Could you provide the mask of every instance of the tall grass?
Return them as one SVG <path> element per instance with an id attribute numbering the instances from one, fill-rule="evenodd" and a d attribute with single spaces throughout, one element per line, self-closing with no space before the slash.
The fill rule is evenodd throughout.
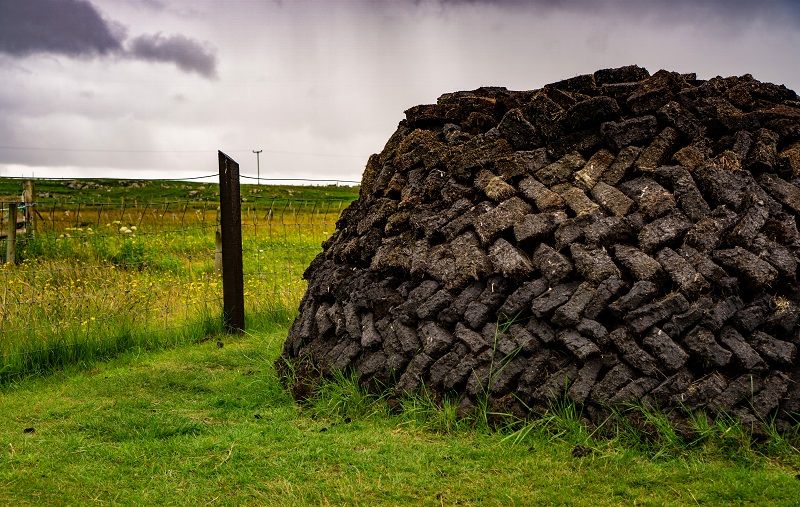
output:
<path id="1" fill-rule="evenodd" d="M 215 250 L 216 208 L 207 201 L 131 204 L 129 200 L 97 204 L 75 203 L 42 205 L 35 235 L 22 235 L 18 242 L 18 265 L 2 264 L 0 273 L 0 383 L 29 374 L 109 357 L 133 348 L 151 349 L 199 340 L 220 331 L 222 287 L 220 274 L 215 270 Z M 336 218 L 347 201 L 318 202 L 260 199 L 260 194 L 243 205 L 243 252 L 245 280 L 246 326 L 251 329 L 265 328 L 275 323 L 288 324 L 293 319 L 306 285 L 301 274 L 321 248 L 321 244 L 333 231 Z"/>
<path id="2" fill-rule="evenodd" d="M 424 390 L 395 399 L 395 393 L 389 390 L 380 393 L 370 392 L 359 384 L 358 377 L 340 372 L 320 383 L 306 409 L 314 416 L 336 420 L 377 419 L 394 418 L 402 426 L 447 434 L 469 432 L 500 435 L 503 443 L 531 448 L 537 448 L 555 443 L 571 446 L 575 457 L 630 453 L 663 462 L 690 457 L 730 460 L 751 466 L 766 458 L 777 460 L 791 466 L 800 466 L 800 424 L 787 432 L 780 432 L 766 421 L 766 434 L 757 438 L 735 418 L 723 416 L 713 419 L 700 412 L 693 414 L 688 426 L 678 429 L 666 412 L 640 405 L 610 408 L 608 417 L 597 425 L 590 425 L 578 405 L 564 398 L 552 400 L 547 411 L 530 419 L 520 419 L 509 414 L 489 413 L 488 405 L 482 404 L 468 416 L 458 416 L 458 399 L 430 397 Z"/>

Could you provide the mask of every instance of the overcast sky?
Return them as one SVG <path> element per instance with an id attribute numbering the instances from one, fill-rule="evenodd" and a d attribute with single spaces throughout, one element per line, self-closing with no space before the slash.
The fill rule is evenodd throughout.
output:
<path id="1" fill-rule="evenodd" d="M 751 73 L 758 79 L 800 89 L 800 9 L 796 0 L 692 0 L 575 0 L 0 0 L 0 175 L 48 176 L 179 177 L 216 173 L 216 149 L 221 149 L 239 161 L 244 173 L 256 173 L 255 149 L 262 149 L 261 172 L 263 176 L 359 180 L 369 154 L 380 151 L 409 106 L 433 102 L 442 93 L 488 85 L 530 90 L 554 81 L 606 67 L 637 64 L 654 72 L 660 68 L 696 73 L 703 78 Z"/>

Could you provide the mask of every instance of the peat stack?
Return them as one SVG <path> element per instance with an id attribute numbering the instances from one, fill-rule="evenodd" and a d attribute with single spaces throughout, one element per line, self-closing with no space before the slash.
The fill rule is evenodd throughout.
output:
<path id="1" fill-rule="evenodd" d="M 794 91 L 745 76 L 699 80 L 695 76 L 630 66 L 578 76 L 530 92 L 491 88 L 441 95 L 436 104 L 411 107 L 381 153 L 369 157 L 359 199 L 343 212 L 336 231 L 304 274 L 309 285 L 283 350 L 282 362 L 299 366 L 295 372 L 353 370 L 365 385 L 406 394 L 424 388 L 439 395 L 457 396 L 465 413 L 485 398 L 490 406 L 522 415 L 543 410 L 553 399 L 565 397 L 583 406 L 590 419 L 599 420 L 609 406 L 631 403 L 735 415 L 746 424 L 773 419 L 783 426 L 796 422 L 800 408 L 800 293 L 797 276 L 800 247 L 800 101 Z"/>

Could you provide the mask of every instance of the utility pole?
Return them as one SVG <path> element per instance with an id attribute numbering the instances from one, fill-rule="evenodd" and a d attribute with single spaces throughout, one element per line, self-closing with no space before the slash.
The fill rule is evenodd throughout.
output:
<path id="1" fill-rule="evenodd" d="M 255 153 L 257 157 L 257 183 L 260 187 L 260 153 L 264 150 L 253 150 L 253 153 Z"/>

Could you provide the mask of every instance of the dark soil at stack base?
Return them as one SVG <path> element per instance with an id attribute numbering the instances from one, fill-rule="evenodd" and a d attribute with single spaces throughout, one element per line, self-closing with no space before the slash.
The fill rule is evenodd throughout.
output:
<path id="1" fill-rule="evenodd" d="M 610 406 L 641 402 L 679 415 L 693 410 L 732 414 L 746 424 L 775 420 L 780 429 L 795 423 L 800 407 L 800 293 L 797 276 L 800 247 L 800 101 L 794 91 L 745 76 L 697 81 L 696 76 L 629 66 L 578 76 L 530 92 L 491 88 L 442 95 L 435 104 L 412 107 L 381 153 L 369 158 L 358 200 L 344 211 L 331 238 L 305 273 L 309 286 L 278 363 L 303 363 L 302 372 L 353 370 L 367 387 L 406 393 L 425 388 L 436 394 L 457 396 L 466 414 L 485 396 L 492 407 L 524 416 L 544 410 L 553 399 L 565 397 L 584 407 L 586 416 L 598 422 Z"/>

